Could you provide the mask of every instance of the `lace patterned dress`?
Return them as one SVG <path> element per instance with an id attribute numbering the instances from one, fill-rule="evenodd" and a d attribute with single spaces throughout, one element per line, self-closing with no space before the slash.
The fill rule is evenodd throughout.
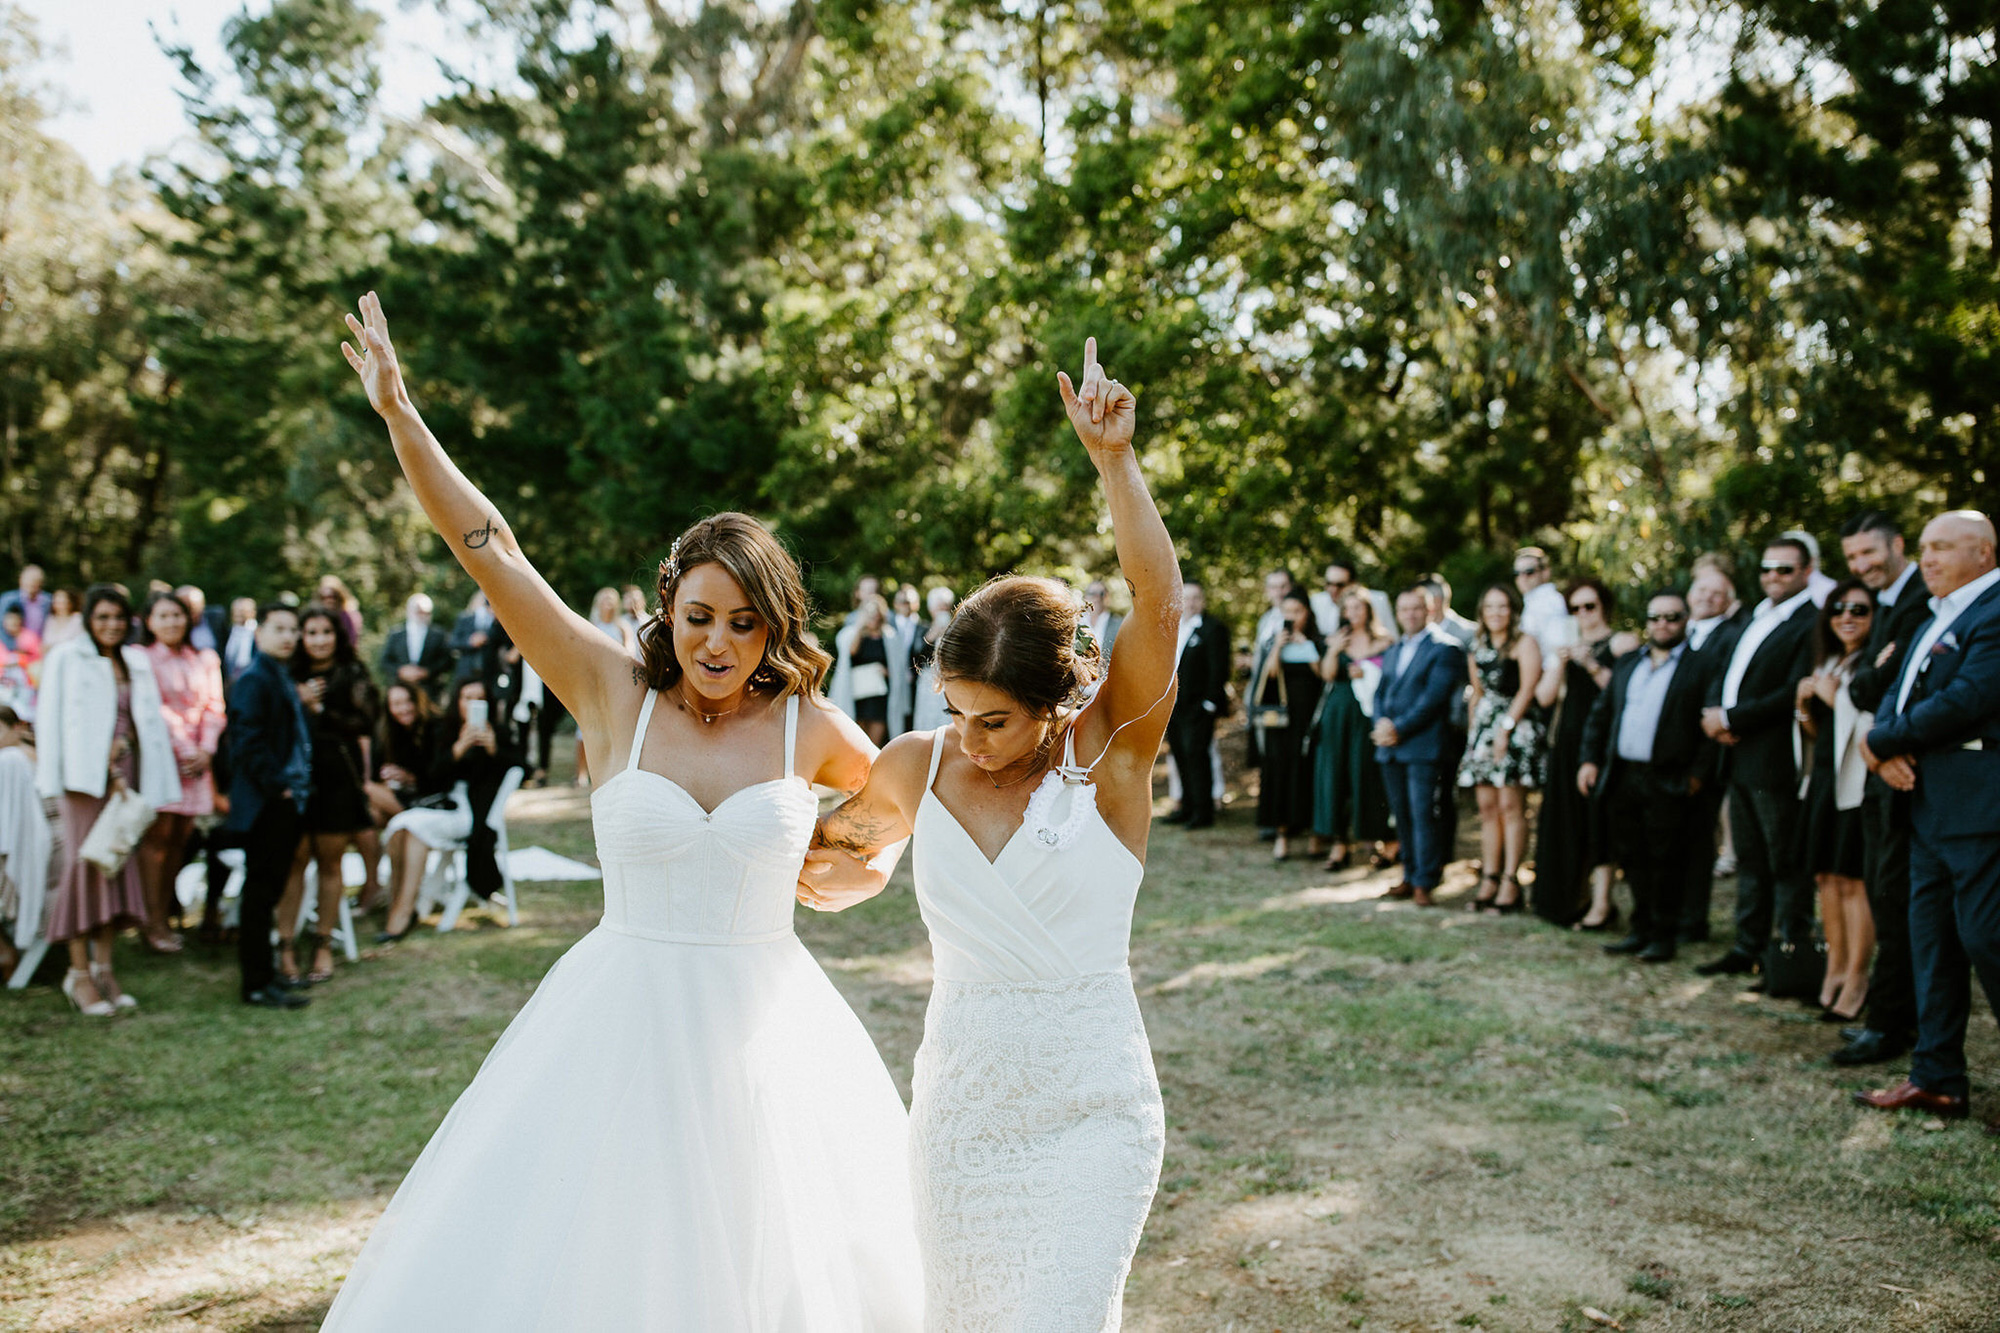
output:
<path id="1" fill-rule="evenodd" d="M 1157 1184 L 1164 1146 L 1164 1109 L 1127 962 L 1132 909 L 1144 868 L 1106 826 L 1086 785 L 1062 785 L 1038 824 L 1036 807 L 992 863 L 931 789 L 949 730 L 940 728 L 915 829 L 915 891 L 933 943 L 936 976 L 914 1072 L 911 1154 L 929 1333 L 1098 1333 L 1120 1327 L 1123 1288 Z M 1074 838 L 1057 847 L 1057 828 Z"/>
<path id="2" fill-rule="evenodd" d="M 865 1030 L 791 930 L 796 879 L 815 824 L 816 800 L 792 764 L 798 698 L 787 703 L 784 776 L 737 790 L 710 812 L 674 781 L 637 765 L 657 694 L 647 695 L 627 767 L 592 791 L 592 812 L 606 895 L 603 921 L 560 960 L 501 1038 L 404 1181 L 343 1286 L 324 1327 L 357 1333 L 618 1330 L 676 1333 L 917 1333 L 922 1282 L 910 1202 L 907 1120 L 895 1086 Z"/>

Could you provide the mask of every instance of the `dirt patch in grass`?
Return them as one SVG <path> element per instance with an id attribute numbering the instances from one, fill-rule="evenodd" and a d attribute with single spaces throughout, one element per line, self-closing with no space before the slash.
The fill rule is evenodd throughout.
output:
<path id="1" fill-rule="evenodd" d="M 1628 1328 L 1994 1330 L 2000 1320 L 2000 1148 L 1969 1126 L 1862 1113 L 1847 1092 L 1901 1077 L 1902 1066 L 1843 1072 L 1825 1064 L 1832 1033 L 1797 1006 L 1743 997 L 1732 983 L 1606 958 L 1590 937 L 1450 910 L 1424 912 L 1379 898 L 1394 876 L 1271 865 L 1240 812 L 1209 832 L 1157 831 L 1132 956 L 1166 1100 L 1170 1135 L 1161 1189 L 1127 1292 L 1130 1330 L 1599 1329 L 1586 1307 Z M 397 1179 L 544 970 L 597 916 L 596 885 L 528 887 L 520 930 L 478 921 L 449 937 L 421 936 L 348 969 L 293 1023 L 233 1006 L 228 957 L 132 960 L 130 986 L 148 1000 L 141 1017 L 86 1028 L 46 988 L 4 997 L 0 1022 L 0 1330 L 313 1329 Z M 881 901 L 834 918 L 800 914 L 801 933 L 871 1030 L 905 1093 L 930 982 L 929 955 L 905 874 Z M 587 809 L 575 793 L 552 789 L 522 813 L 515 839 L 588 856 Z M 1993 1114 L 2000 1034 L 1982 1007 L 1972 1037 L 1976 1111 Z M 1463 869 L 1446 885 L 1448 905 L 1471 888 Z"/>

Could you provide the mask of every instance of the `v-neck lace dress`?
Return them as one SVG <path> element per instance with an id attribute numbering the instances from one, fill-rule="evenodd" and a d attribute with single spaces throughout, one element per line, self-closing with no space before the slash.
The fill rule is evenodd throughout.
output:
<path id="1" fill-rule="evenodd" d="M 354 1333 L 543 1330 L 667 1330 L 673 1333 L 913 1333 L 921 1324 L 921 1274 L 910 1201 L 906 1112 L 869 1035 L 791 930 L 796 879 L 815 824 L 816 804 L 807 782 L 792 772 L 799 700 L 787 703 L 784 776 L 738 790 L 710 812 L 673 781 L 637 766 L 657 695 L 647 695 L 627 767 L 592 793 L 592 816 L 604 877 L 604 919 L 557 963 L 497 1044 L 404 1181 L 335 1301 L 325 1327 Z"/>
<path id="2" fill-rule="evenodd" d="M 1164 1118 L 1158 1083 L 1127 963 L 1132 912 L 1144 869 L 1093 808 L 1081 818 L 1073 842 L 1053 848 L 1024 823 L 992 862 L 932 790 L 948 729 L 939 729 L 914 833 L 915 892 L 934 947 L 935 980 L 913 1078 L 911 1158 L 925 1285 L 925 1327 L 932 1333 L 1098 1333 L 1119 1328 L 1124 1285 L 1158 1181 L 1164 1145 Z M 1079 784 L 1060 790 L 1045 823 L 1062 829 L 1086 790 Z"/>

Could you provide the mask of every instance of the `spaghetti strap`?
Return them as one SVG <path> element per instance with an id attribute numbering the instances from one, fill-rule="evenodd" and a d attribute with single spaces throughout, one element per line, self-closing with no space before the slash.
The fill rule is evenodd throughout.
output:
<path id="1" fill-rule="evenodd" d="M 948 728 L 941 725 L 935 732 L 932 757 L 926 782 L 926 792 L 934 783 L 939 767 L 944 743 Z"/>
<path id="2" fill-rule="evenodd" d="M 795 693 L 788 696 L 785 725 L 785 756 L 784 777 L 788 779 L 794 776 L 795 764 L 795 750 L 799 709 L 799 695 Z"/>
<path id="3" fill-rule="evenodd" d="M 658 696 L 657 692 L 649 688 L 641 708 L 631 744 L 627 767 L 627 771 L 639 768 L 641 752 L 653 710 Z"/>

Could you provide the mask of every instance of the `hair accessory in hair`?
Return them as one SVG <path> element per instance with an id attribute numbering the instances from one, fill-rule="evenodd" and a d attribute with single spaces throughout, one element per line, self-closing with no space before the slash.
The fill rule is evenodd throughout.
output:
<path id="1" fill-rule="evenodd" d="M 1074 647 L 1079 656 L 1092 657 L 1100 654 L 1100 644 L 1087 623 L 1080 618 L 1077 625 L 1074 637 Z"/>
<path id="2" fill-rule="evenodd" d="M 676 581 L 681 573 L 678 561 L 678 554 L 681 544 L 681 538 L 677 537 L 671 547 L 662 568 L 663 580 L 668 583 Z"/>

